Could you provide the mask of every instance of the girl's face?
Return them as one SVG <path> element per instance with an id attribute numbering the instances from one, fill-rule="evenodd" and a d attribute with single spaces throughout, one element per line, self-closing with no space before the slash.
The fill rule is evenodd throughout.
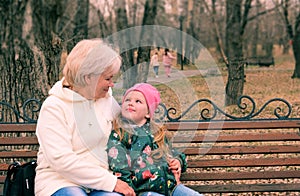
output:
<path id="1" fill-rule="evenodd" d="M 141 92 L 137 91 L 130 91 L 126 96 L 122 105 L 122 116 L 134 122 L 139 126 L 141 126 L 146 123 L 147 119 L 145 118 L 149 118 L 149 114 L 148 107 L 146 100 L 144 96 Z"/>

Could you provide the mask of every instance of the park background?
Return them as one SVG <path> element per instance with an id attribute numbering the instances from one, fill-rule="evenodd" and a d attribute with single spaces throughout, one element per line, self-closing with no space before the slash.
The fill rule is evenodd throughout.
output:
<path id="1" fill-rule="evenodd" d="M 183 89 L 192 89 L 198 95 L 195 97 L 184 96 L 188 99 L 208 98 L 213 100 L 211 91 L 219 88 L 224 97 L 224 106 L 229 107 L 238 103 L 240 95 L 247 95 L 254 99 L 257 104 L 258 108 L 272 98 L 282 98 L 288 101 L 298 111 L 299 102 L 300 52 L 300 2 L 296 0 L 170 0 L 115 0 L 39 0 L 2 0 L 0 4 L 0 37 L 1 41 L 0 64 L 0 92 L 1 100 L 9 104 L 22 113 L 21 108 L 28 99 L 33 98 L 43 101 L 47 96 L 49 90 L 54 83 L 61 78 L 61 71 L 68 53 L 78 41 L 88 38 L 101 38 L 105 39 L 125 30 L 151 26 L 169 28 L 169 33 L 161 30 L 149 32 L 141 30 L 133 38 L 140 41 L 135 48 L 124 47 L 133 41 L 132 34 L 124 34 L 111 42 L 114 48 L 120 52 L 123 60 L 121 80 L 124 90 L 137 82 L 147 82 L 152 73 L 148 63 L 153 52 L 158 46 L 162 45 L 170 49 L 177 58 L 173 68 L 179 71 L 194 70 L 217 68 L 218 76 L 198 74 L 189 78 L 190 86 Z M 185 110 L 188 106 L 178 95 L 171 96 L 173 91 L 165 80 L 163 85 L 156 85 L 162 91 L 163 102 L 175 108 L 180 100 L 181 110 Z M 274 58 L 275 65 L 268 66 L 259 66 L 255 62 L 247 66 L 248 59 Z M 207 87 L 207 83 L 217 78 L 223 78 L 224 85 L 216 85 L 214 89 Z M 204 65 L 199 56 L 206 50 L 211 55 L 210 63 Z M 183 35 L 187 35 L 195 39 L 192 43 Z M 163 44 L 159 43 L 153 38 L 158 38 Z M 194 43 L 202 43 L 200 47 Z M 181 33 L 171 33 L 176 30 Z M 159 72 L 163 72 L 162 66 Z M 142 45 L 146 42 L 147 46 Z"/>
<path id="2" fill-rule="evenodd" d="M 292 113 L 289 117 L 299 117 L 300 107 L 299 97 L 300 93 L 300 4 L 299 0 L 115 0 L 0 0 L 0 37 L 1 41 L 0 56 L 0 96 L 1 122 L 14 121 L 14 114 L 9 114 L 6 103 L 19 112 L 21 117 L 25 115 L 22 107 L 32 97 L 42 102 L 47 96 L 49 90 L 55 82 L 61 78 L 61 73 L 67 54 L 80 40 L 88 38 L 107 38 L 117 34 L 123 36 L 111 42 L 112 46 L 121 53 L 123 64 L 120 78 L 116 78 L 116 86 L 121 84 L 121 88 L 125 89 L 137 82 L 151 82 L 159 89 L 162 95 L 162 102 L 168 108 L 176 107 L 175 117 L 185 110 L 197 99 L 208 99 L 215 102 L 214 93 L 219 91 L 223 99 L 224 104 L 217 104 L 227 113 L 242 118 L 247 115 L 253 106 L 252 99 L 256 105 L 256 112 L 271 100 L 275 98 L 286 100 L 292 107 Z M 153 78 L 152 68 L 149 64 L 150 58 L 154 51 L 158 50 L 158 44 L 170 49 L 177 58 L 174 62 L 171 78 L 166 78 L 161 65 L 159 78 Z M 274 110 L 284 114 L 285 110 L 280 111 L 276 110 L 283 102 L 277 101 L 269 103 L 264 111 L 260 113 L 260 118 L 274 118 Z M 274 59 L 274 65 L 266 66 L 260 66 L 254 61 L 259 58 Z M 251 98 L 242 109 L 236 105 L 241 95 L 247 95 Z M 194 113 L 190 112 L 186 118 L 199 118 L 199 109 L 212 106 L 204 101 L 204 106 L 199 106 Z M 142 31 L 140 27 L 155 27 L 161 30 L 148 32 Z M 134 41 L 140 41 L 136 46 L 128 49 L 124 46 Z M 209 63 L 199 58 L 206 51 L 209 58 Z M 120 34 L 131 29 L 139 29 L 133 37 L 130 33 Z M 221 78 L 224 83 L 220 85 L 213 82 Z M 193 38 L 193 42 L 188 42 L 187 35 Z M 250 64 L 248 59 L 255 59 Z M 34 111 L 33 118 L 37 119 Z M 113 92 L 118 94 L 117 88 Z M 179 88 L 180 92 L 173 90 Z M 159 38 L 160 44 L 155 38 Z"/>

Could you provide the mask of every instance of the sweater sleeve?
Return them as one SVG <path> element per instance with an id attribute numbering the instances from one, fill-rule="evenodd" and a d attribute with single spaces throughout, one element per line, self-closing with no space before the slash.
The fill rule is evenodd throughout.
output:
<path id="1" fill-rule="evenodd" d="M 179 161 L 181 165 L 181 171 L 184 172 L 185 172 L 187 168 L 187 164 L 186 155 L 182 152 L 181 152 L 175 148 L 173 148 L 171 144 L 167 138 L 165 138 L 165 141 L 168 145 L 171 151 L 173 157 L 179 160 Z"/>

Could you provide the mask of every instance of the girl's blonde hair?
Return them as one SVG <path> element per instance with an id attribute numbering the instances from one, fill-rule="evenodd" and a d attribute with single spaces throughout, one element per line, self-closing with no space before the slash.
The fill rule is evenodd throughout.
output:
<path id="1" fill-rule="evenodd" d="M 170 137 L 167 130 L 165 126 L 157 123 L 153 120 L 149 118 L 150 129 L 152 133 L 154 136 L 154 142 L 157 144 L 158 148 L 153 151 L 152 152 L 152 157 L 155 159 L 159 159 L 162 157 L 169 158 L 171 155 L 170 147 L 167 144 L 165 139 Z M 124 120 L 120 114 L 114 121 L 113 123 L 113 127 L 115 131 L 119 136 L 121 141 L 123 140 L 125 132 L 129 133 L 129 137 L 130 137 L 135 134 L 134 133 L 134 128 L 130 123 L 128 120 Z"/>

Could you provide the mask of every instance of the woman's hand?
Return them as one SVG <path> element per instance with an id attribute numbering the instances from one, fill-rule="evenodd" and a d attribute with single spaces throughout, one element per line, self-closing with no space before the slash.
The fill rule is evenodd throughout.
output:
<path id="1" fill-rule="evenodd" d="M 177 185 L 181 183 L 180 181 L 181 171 L 181 165 L 179 160 L 177 159 L 172 158 L 168 160 L 169 168 L 171 170 L 175 177 L 177 184 Z"/>
<path id="2" fill-rule="evenodd" d="M 114 192 L 117 192 L 122 194 L 126 196 L 134 196 L 136 195 L 134 191 L 127 183 L 123 181 L 118 179 L 116 185 L 114 189 Z"/>

